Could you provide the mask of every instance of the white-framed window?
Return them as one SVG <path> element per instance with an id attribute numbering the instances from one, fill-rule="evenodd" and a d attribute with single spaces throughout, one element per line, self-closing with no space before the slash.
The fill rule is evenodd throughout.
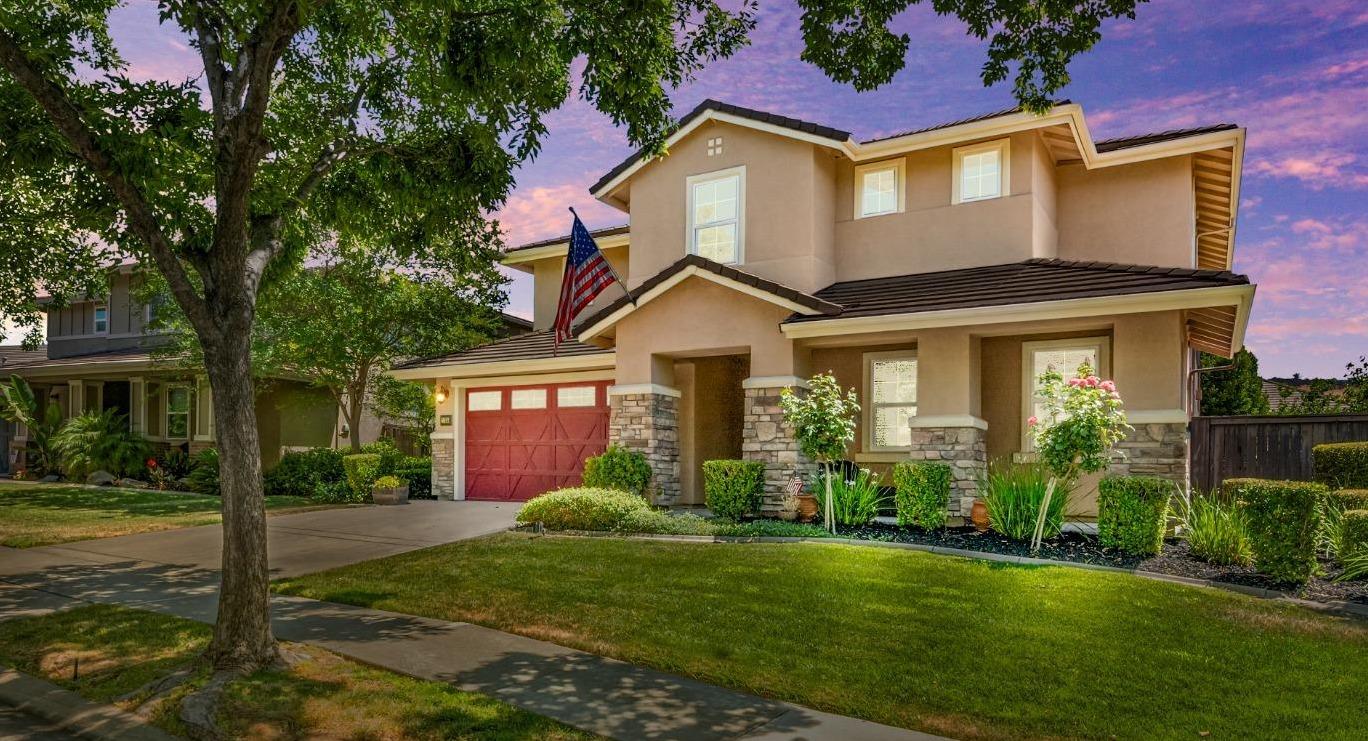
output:
<path id="1" fill-rule="evenodd" d="M 1044 402 L 1040 395 L 1039 377 L 1052 368 L 1060 373 L 1067 379 L 1075 376 L 1079 366 L 1085 362 L 1092 366 L 1098 375 L 1104 377 L 1110 377 L 1109 339 L 1105 336 L 1023 342 L 1022 383 L 1023 408 L 1022 412 L 1023 450 L 1033 449 L 1033 438 L 1024 421 L 1033 416 L 1039 418 L 1044 417 Z"/>
<path id="2" fill-rule="evenodd" d="M 526 389 L 513 389 L 510 396 L 510 409 L 544 409 L 547 405 L 547 388 L 530 388 Z"/>
<path id="3" fill-rule="evenodd" d="M 166 437 L 174 439 L 188 439 L 190 430 L 191 387 L 178 385 L 168 387 L 166 393 Z"/>
<path id="4" fill-rule="evenodd" d="M 908 448 L 911 444 L 910 420 L 917 414 L 917 375 L 918 365 L 915 351 L 891 351 L 864 354 L 865 388 L 864 398 L 868 400 L 865 417 L 865 438 L 867 451 L 882 451 Z"/>
<path id="5" fill-rule="evenodd" d="M 93 313 L 93 332 L 96 334 L 104 334 L 108 333 L 108 307 L 105 305 L 95 305 Z"/>
<path id="6" fill-rule="evenodd" d="M 745 167 L 738 167 L 716 172 L 693 176 L 687 178 L 688 252 L 721 263 L 740 263 L 743 259 Z"/>
<path id="7" fill-rule="evenodd" d="M 593 407 L 596 403 L 596 386 L 578 386 L 576 387 L 561 387 L 557 389 L 557 406 L 562 408 L 571 407 Z"/>
<path id="8" fill-rule="evenodd" d="M 990 142 L 953 149 L 953 184 L 952 203 L 962 203 L 997 198 L 1009 195 L 1009 172 L 1010 156 L 1009 139 Z"/>
<path id="9" fill-rule="evenodd" d="M 502 392 L 497 390 L 491 391 L 470 391 L 467 396 L 467 407 L 468 411 L 494 411 L 502 409 Z"/>
<path id="10" fill-rule="evenodd" d="M 723 140 L 721 136 L 707 139 L 707 156 L 717 156 L 723 154 Z"/>
<path id="11" fill-rule="evenodd" d="M 905 197 L 904 193 L 905 169 L 904 160 L 894 160 L 855 167 L 855 218 L 863 218 L 901 212 L 904 210 Z"/>

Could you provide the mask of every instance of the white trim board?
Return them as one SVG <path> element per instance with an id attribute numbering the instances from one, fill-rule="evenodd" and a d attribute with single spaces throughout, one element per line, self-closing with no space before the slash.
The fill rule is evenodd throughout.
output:
<path id="1" fill-rule="evenodd" d="M 600 369 L 613 369 L 617 363 L 615 351 L 600 354 L 479 363 L 455 363 L 391 370 L 388 375 L 402 380 L 459 379 L 473 379 L 481 381 L 492 378 L 502 378 L 511 379 L 519 375 Z M 522 381 L 509 381 L 515 384 Z"/>

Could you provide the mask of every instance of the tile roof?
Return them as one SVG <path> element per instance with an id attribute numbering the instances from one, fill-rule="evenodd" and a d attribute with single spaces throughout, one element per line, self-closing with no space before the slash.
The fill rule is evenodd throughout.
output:
<path id="1" fill-rule="evenodd" d="M 801 132 L 838 142 L 845 142 L 851 138 L 852 133 L 831 127 L 794 118 L 743 107 L 707 98 L 678 121 L 671 134 L 685 127 L 709 110 Z M 589 188 L 590 193 L 596 192 L 626 170 L 644 158 L 646 150 L 639 149 L 610 170 Z"/>
<path id="2" fill-rule="evenodd" d="M 524 244 L 505 250 L 505 254 L 515 253 L 521 251 L 558 244 L 568 243 L 570 239 L 569 234 Z M 630 232 L 630 226 L 625 224 L 590 231 L 590 235 L 596 239 Z"/>
<path id="3" fill-rule="evenodd" d="M 41 346 L 35 350 L 27 350 L 19 345 L 0 345 L 0 373 L 12 368 L 21 367 L 29 363 L 47 359 L 47 346 Z"/>
<path id="4" fill-rule="evenodd" d="M 584 356 L 612 353 L 613 349 L 606 349 L 572 340 L 561 343 L 558 351 L 553 356 L 552 330 L 540 330 L 510 337 L 463 351 L 435 357 L 415 360 L 398 365 L 395 369 L 408 369 L 448 365 L 475 364 L 561 357 Z"/>
<path id="5" fill-rule="evenodd" d="M 598 323 L 676 275 L 691 267 L 702 269 L 804 306 L 828 316 L 837 314 L 842 309 L 839 305 L 815 296 L 726 265 L 695 255 L 688 255 L 658 273 L 633 290 L 629 295 L 625 294 L 596 312 L 591 316 L 576 323 L 575 331 L 579 332 Z"/>
<path id="6" fill-rule="evenodd" d="M 1176 129 L 1159 132 L 1094 141 L 1095 148 L 1100 153 L 1172 140 L 1216 132 L 1237 129 L 1238 125 L 1231 123 L 1223 123 L 1206 126 L 1182 129 Z"/>
<path id="7" fill-rule="evenodd" d="M 1248 284 L 1248 277 L 1225 271 L 1201 270 L 1051 259 L 1032 259 L 1023 262 L 835 283 L 817 292 L 816 297 L 842 306 L 840 318 L 903 314 L 1171 291 Z M 784 323 L 796 323 L 831 318 L 794 314 Z"/>
<path id="8" fill-rule="evenodd" d="M 12 366 L 7 363 L 0 368 L 13 368 L 25 371 L 46 368 L 73 367 L 101 363 L 124 362 L 151 362 L 155 359 L 151 351 L 145 348 L 125 348 L 50 359 L 44 350 L 43 356 Z"/>
<path id="9" fill-rule="evenodd" d="M 1019 105 L 1008 108 L 917 129 L 909 130 L 890 135 L 862 141 L 861 144 L 869 144 L 953 127 L 966 124 L 973 123 L 999 117 L 1021 113 L 1023 108 Z M 1052 106 L 1070 105 L 1071 101 L 1067 99 L 1053 101 Z"/>

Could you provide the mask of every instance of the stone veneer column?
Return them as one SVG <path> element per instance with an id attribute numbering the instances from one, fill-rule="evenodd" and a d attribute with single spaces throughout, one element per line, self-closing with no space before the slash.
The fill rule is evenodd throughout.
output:
<path id="1" fill-rule="evenodd" d="M 986 430 L 972 426 L 956 426 L 952 427 L 912 427 L 911 432 L 911 449 L 907 456 L 911 461 L 939 461 L 951 465 L 952 489 L 947 508 L 951 517 L 969 517 L 974 499 L 977 495 L 979 478 L 985 472 L 987 465 Z"/>
<path id="2" fill-rule="evenodd" d="M 765 464 L 765 495 L 762 510 L 768 512 L 777 511 L 790 481 L 795 477 L 800 477 L 811 486 L 817 469 L 816 464 L 802 455 L 792 429 L 785 421 L 779 403 L 783 387 L 744 388 L 744 410 L 742 434 L 742 459 L 760 461 Z"/>
<path id="3" fill-rule="evenodd" d="M 431 481 L 432 493 L 438 500 L 455 500 L 456 496 L 454 475 L 455 471 L 455 443 L 451 436 L 445 437 L 435 437 L 430 440 L 431 450 Z"/>
<path id="4" fill-rule="evenodd" d="M 1189 435 L 1187 423 L 1181 422 L 1134 424 L 1134 431 L 1117 447 L 1125 454 L 1125 458 L 1110 465 L 1109 473 L 1116 475 L 1138 475 L 1158 477 L 1174 481 L 1186 492 L 1190 480 L 1189 459 Z"/>
<path id="5" fill-rule="evenodd" d="M 610 388 L 609 441 L 625 448 L 643 453 L 651 466 L 653 474 L 651 487 L 656 505 L 671 506 L 679 499 L 681 491 L 680 478 L 679 418 L 677 393 L 645 392 L 616 393 Z"/>

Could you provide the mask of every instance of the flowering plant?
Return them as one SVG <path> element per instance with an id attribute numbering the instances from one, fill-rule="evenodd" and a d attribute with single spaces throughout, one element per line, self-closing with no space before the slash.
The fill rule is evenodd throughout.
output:
<path id="1" fill-rule="evenodd" d="M 1040 376 L 1041 394 L 1045 407 L 1043 420 L 1033 416 L 1027 420 L 1039 458 L 1057 477 L 1070 480 L 1080 473 L 1094 473 L 1105 469 L 1113 457 L 1116 444 L 1125 439 L 1132 427 L 1128 424 L 1120 396 L 1113 381 L 1100 379 L 1085 362 L 1077 370 L 1077 376 L 1066 380 L 1058 371 L 1051 369 Z"/>

